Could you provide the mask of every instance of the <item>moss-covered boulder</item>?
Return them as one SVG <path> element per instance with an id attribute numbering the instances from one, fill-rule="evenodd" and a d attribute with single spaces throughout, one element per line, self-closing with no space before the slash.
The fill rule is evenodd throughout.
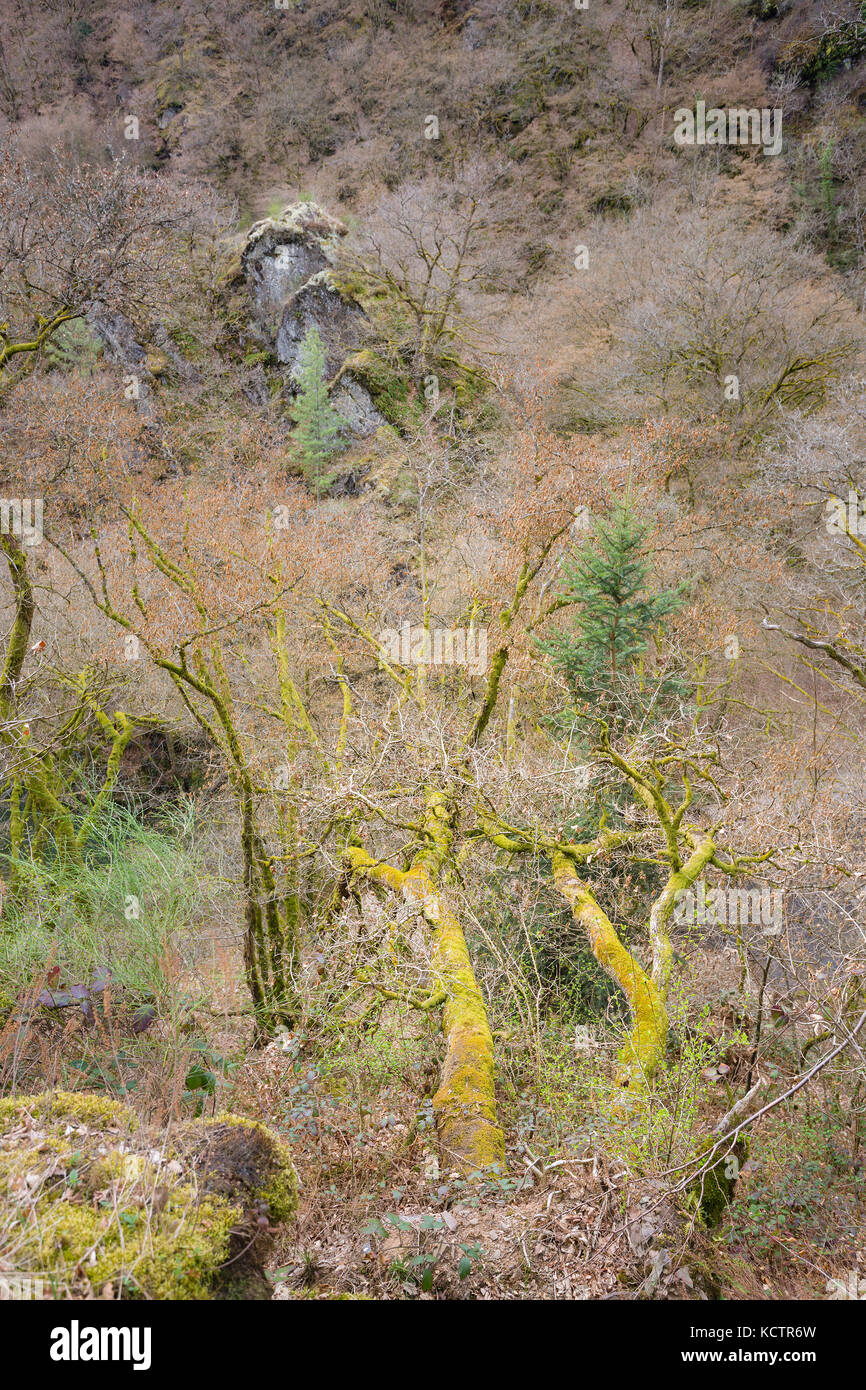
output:
<path id="1" fill-rule="evenodd" d="M 290 1220 L 297 1207 L 297 1180 L 289 1153 L 273 1133 L 259 1123 L 230 1114 L 178 1124 L 165 1132 L 143 1127 L 128 1106 L 92 1093 L 49 1092 L 0 1101 L 0 1222 L 18 1274 L 40 1275 L 55 1297 L 88 1297 L 110 1291 L 115 1297 L 181 1300 L 211 1298 L 254 1299 L 271 1295 L 263 1270 L 275 1226 Z"/>

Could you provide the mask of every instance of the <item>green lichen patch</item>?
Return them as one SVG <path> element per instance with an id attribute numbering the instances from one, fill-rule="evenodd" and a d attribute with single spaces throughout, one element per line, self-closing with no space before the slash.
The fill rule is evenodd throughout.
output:
<path id="1" fill-rule="evenodd" d="M 376 407 L 387 422 L 402 431 L 418 425 L 423 415 L 423 397 L 416 386 L 404 373 L 397 371 L 380 356 L 370 349 L 363 349 L 351 355 L 345 363 L 345 368 L 369 393 Z"/>

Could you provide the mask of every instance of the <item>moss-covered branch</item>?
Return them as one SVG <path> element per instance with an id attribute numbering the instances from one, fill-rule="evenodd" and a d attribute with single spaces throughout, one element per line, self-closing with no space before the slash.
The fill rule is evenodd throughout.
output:
<path id="1" fill-rule="evenodd" d="M 452 832 L 448 799 L 443 792 L 428 792 L 425 842 L 405 872 L 372 858 L 359 846 L 347 846 L 343 856 L 353 872 L 402 894 L 406 900 L 418 906 L 435 935 L 431 965 L 435 984 L 430 996 L 444 995 L 443 1028 L 446 1039 L 446 1053 L 439 1086 L 433 1100 L 441 1151 L 446 1162 L 465 1174 L 487 1169 L 504 1163 L 504 1138 L 496 1117 L 493 1044 L 484 1001 L 476 981 L 461 924 L 449 907 L 437 881 L 452 851 Z"/>
<path id="2" fill-rule="evenodd" d="M 653 981 L 623 945 L 607 915 L 599 905 L 589 887 L 578 877 L 573 860 L 557 851 L 552 857 L 554 883 L 571 908 L 575 920 L 585 933 L 596 960 L 623 992 L 629 1005 L 632 1021 L 631 1031 L 619 1059 L 618 1081 L 623 1088 L 636 1092 L 643 1091 L 664 1056 L 668 1029 L 668 1016 L 662 996 Z"/>

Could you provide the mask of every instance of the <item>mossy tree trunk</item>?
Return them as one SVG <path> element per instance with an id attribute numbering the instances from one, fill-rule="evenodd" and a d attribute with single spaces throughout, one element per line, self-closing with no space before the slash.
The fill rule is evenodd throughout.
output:
<path id="1" fill-rule="evenodd" d="M 444 994 L 443 1028 L 447 1044 L 439 1086 L 433 1098 L 442 1161 L 464 1175 L 504 1165 L 504 1136 L 497 1122 L 493 1043 L 484 1001 L 475 977 L 461 923 L 447 903 L 439 882 L 450 856 L 453 837 L 449 796 L 439 790 L 427 793 L 426 840 L 406 872 L 372 859 L 362 848 L 349 845 L 343 853 L 352 871 L 402 894 L 406 900 L 418 906 L 434 934 L 431 968 L 435 987 Z"/>
<path id="2" fill-rule="evenodd" d="M 642 1091 L 662 1060 L 665 1052 L 669 1022 L 662 994 L 634 957 L 622 944 L 612 924 L 588 887 L 578 876 L 573 861 L 560 851 L 552 854 L 553 877 L 556 888 L 570 905 L 575 920 L 585 933 L 591 949 L 597 961 L 625 995 L 632 1019 L 631 1032 L 620 1054 L 617 1080 L 622 1087 L 631 1091 Z"/>
<path id="3" fill-rule="evenodd" d="M 665 848 L 662 852 L 670 867 L 666 882 L 651 904 L 648 928 L 653 966 L 647 971 L 621 941 L 617 931 L 579 871 L 582 866 L 643 839 L 651 829 L 613 831 L 606 828 L 604 815 L 594 840 L 575 844 L 535 830 L 530 835 L 486 811 L 480 812 L 481 832 L 492 844 L 510 853 L 544 854 L 552 866 L 554 886 L 570 905 L 574 919 L 584 933 L 596 960 L 624 994 L 631 1016 L 631 1031 L 620 1054 L 617 1081 L 624 1090 L 643 1093 L 664 1058 L 669 1027 L 666 1003 L 673 957 L 669 928 L 678 898 L 692 887 L 705 867 L 712 864 L 732 872 L 738 865 L 726 865 L 717 858 L 713 834 L 682 826 L 682 814 L 690 798 L 688 793 L 681 809 L 674 811 L 655 785 L 646 799 L 654 810 Z M 633 780 L 640 776 L 629 764 L 617 759 Z M 682 859 L 680 840 L 684 840 L 688 858 Z"/>
<path id="4" fill-rule="evenodd" d="M 244 968 L 255 1016 L 254 1044 L 263 1044 L 279 1026 L 294 1027 L 300 1019 L 301 1005 L 297 982 L 301 951 L 297 811 L 291 786 L 285 793 L 282 827 L 293 832 L 278 856 L 269 851 L 259 814 L 257 786 L 234 703 L 223 650 L 214 633 L 219 629 L 206 608 L 195 572 L 172 560 L 133 511 L 127 511 L 131 560 L 136 563 L 138 541 L 143 542 L 149 559 L 169 583 L 191 603 L 198 633 L 169 652 L 157 646 L 151 634 L 150 616 L 135 582 L 131 591 L 140 620 L 134 622 L 113 603 L 98 540 L 94 535 L 94 552 L 100 580 L 99 591 L 80 567 L 70 562 L 87 587 L 96 607 L 125 632 L 135 635 L 156 666 L 171 679 L 184 706 L 222 756 L 239 812 L 244 894 Z M 284 649 L 284 628 L 277 598 L 277 654 L 282 706 L 280 715 L 289 734 L 287 752 L 290 764 L 296 754 L 295 734 L 299 726 L 310 730 L 308 716 L 288 675 Z M 287 866 L 287 882 L 280 884 L 278 863 Z"/>

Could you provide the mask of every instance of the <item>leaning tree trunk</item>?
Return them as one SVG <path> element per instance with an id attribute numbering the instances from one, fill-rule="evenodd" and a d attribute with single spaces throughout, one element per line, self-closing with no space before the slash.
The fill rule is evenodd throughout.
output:
<path id="1" fill-rule="evenodd" d="M 652 951 L 652 970 L 649 976 L 620 940 L 613 925 L 587 885 L 578 877 L 573 856 L 552 846 L 549 851 L 556 888 L 569 903 L 575 920 L 585 932 L 595 958 L 625 994 L 632 1017 L 632 1030 L 620 1054 L 618 1080 L 623 1089 L 638 1092 L 644 1089 L 664 1057 L 669 1025 L 666 1004 L 673 960 L 669 928 L 679 896 L 689 890 L 715 853 L 712 835 L 700 834 L 692 842 L 692 852 L 684 865 L 678 862 L 652 906 L 649 922 L 649 934 Z"/>
<path id="2" fill-rule="evenodd" d="M 661 993 L 637 961 L 623 945 L 607 915 L 599 905 L 591 891 L 578 876 L 572 858 L 555 851 L 551 857 L 555 887 L 569 903 L 576 923 L 585 931 L 591 949 L 597 961 L 626 996 L 632 1019 L 632 1029 L 619 1057 L 618 1082 L 623 1089 L 638 1092 L 644 1089 L 664 1056 L 668 1030 L 668 1016 Z"/>
<path id="3" fill-rule="evenodd" d="M 484 1001 L 475 978 L 461 924 L 446 902 L 437 881 L 449 853 L 452 839 L 447 798 L 442 792 L 428 794 L 426 828 L 428 841 L 405 872 L 371 858 L 361 847 L 350 846 L 344 851 L 347 862 L 355 872 L 399 892 L 419 908 L 434 934 L 431 964 L 435 988 L 444 993 L 443 1028 L 446 1040 L 446 1052 L 439 1086 L 433 1098 L 442 1162 L 465 1175 L 504 1164 L 504 1139 L 496 1114 L 493 1044 Z"/>

